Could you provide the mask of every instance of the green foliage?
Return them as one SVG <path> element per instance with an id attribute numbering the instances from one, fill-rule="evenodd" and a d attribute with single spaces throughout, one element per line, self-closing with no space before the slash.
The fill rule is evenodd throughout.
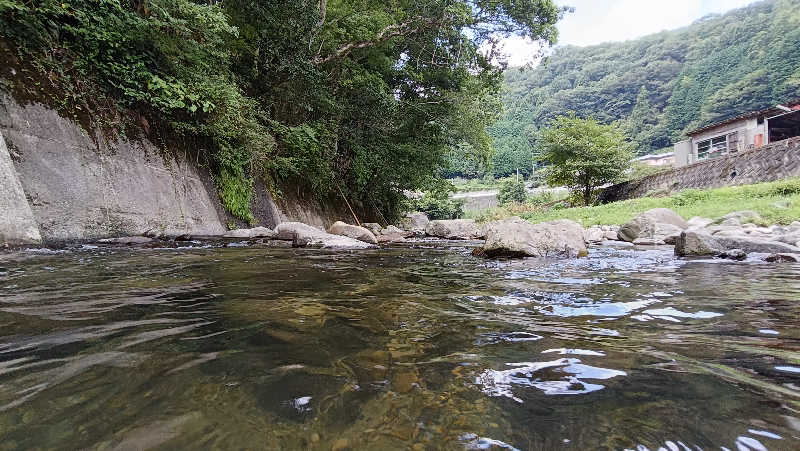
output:
<path id="1" fill-rule="evenodd" d="M 59 93 L 58 106 L 70 116 L 81 110 L 92 126 L 119 127 L 119 117 L 129 115 L 134 128 L 142 128 L 140 117 L 168 137 L 190 144 L 213 166 L 223 203 L 236 217 L 251 222 L 250 202 L 255 178 L 265 177 L 270 187 L 276 180 L 298 185 L 322 200 L 340 189 L 359 204 L 377 206 L 389 218 L 401 207 L 405 190 L 423 189 L 447 168 L 447 156 L 458 150 L 481 168 L 486 167 L 493 148 L 485 127 L 499 117 L 502 70 L 482 49 L 511 34 L 552 43 L 556 38 L 555 22 L 563 11 L 550 0 L 467 0 L 420 2 L 405 0 L 393 2 L 338 0 L 196 2 L 192 0 L 75 0 L 69 3 L 53 0 L 0 0 L 0 37 L 14 49 L 18 66 L 30 67 Z M 18 84 L 27 85 L 27 73 Z"/>
<path id="2" fill-rule="evenodd" d="M 501 186 L 498 197 L 500 205 L 505 205 L 511 203 L 521 203 L 525 202 L 528 196 L 524 181 L 521 179 L 513 177 L 509 179 Z"/>
<path id="3" fill-rule="evenodd" d="M 576 196 L 581 196 L 584 205 L 590 205 L 596 187 L 621 180 L 630 163 L 632 155 L 630 144 L 626 142 L 623 134 L 617 126 L 599 124 L 595 119 L 581 119 L 574 116 L 561 116 L 555 119 L 550 127 L 542 131 L 539 141 L 541 160 L 549 165 L 546 174 L 548 182 L 551 186 L 569 186 Z"/>
<path id="4" fill-rule="evenodd" d="M 604 124 L 624 120 L 627 135 L 635 142 L 637 155 L 648 154 L 682 139 L 686 131 L 746 112 L 794 99 L 800 90 L 800 0 L 766 0 L 725 14 L 706 17 L 685 28 L 658 33 L 635 40 L 584 47 L 565 46 L 557 49 L 545 62 L 534 69 L 513 69 L 506 71 L 503 101 L 505 109 L 502 119 L 490 128 L 497 155 L 517 151 L 519 146 L 535 149 L 535 130 L 556 116 L 573 112 L 582 117 L 594 117 Z"/>
<path id="5" fill-rule="evenodd" d="M 436 189 L 426 192 L 419 198 L 410 201 L 409 210 L 422 212 L 427 214 L 430 219 L 435 220 L 457 219 L 463 216 L 463 209 L 462 211 L 463 202 L 451 198 L 450 194 L 455 191 L 452 187 L 437 187 Z"/>

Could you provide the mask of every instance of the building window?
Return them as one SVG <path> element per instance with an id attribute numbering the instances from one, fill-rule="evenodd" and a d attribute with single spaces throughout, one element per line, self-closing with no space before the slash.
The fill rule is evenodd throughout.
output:
<path id="1" fill-rule="evenodd" d="M 725 135 L 698 142 L 697 147 L 697 160 L 704 160 L 710 158 L 715 158 L 727 154 L 729 149 L 728 142 L 728 135 Z"/>

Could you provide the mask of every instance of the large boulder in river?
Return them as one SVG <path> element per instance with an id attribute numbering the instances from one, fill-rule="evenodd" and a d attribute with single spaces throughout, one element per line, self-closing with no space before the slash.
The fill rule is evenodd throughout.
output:
<path id="1" fill-rule="evenodd" d="M 349 237 L 361 241 L 372 244 L 377 244 L 378 242 L 375 235 L 369 230 L 363 227 L 345 223 L 341 221 L 338 221 L 329 227 L 328 232 L 331 234 Z"/>
<path id="2" fill-rule="evenodd" d="M 278 225 L 275 230 L 278 239 L 285 240 L 291 240 L 296 247 L 315 246 L 326 248 L 354 248 L 354 249 L 375 247 L 375 245 L 344 236 L 330 234 L 309 225 L 297 222 L 285 222 Z"/>
<path id="3" fill-rule="evenodd" d="M 429 222 L 425 228 L 425 233 L 430 236 L 448 239 L 460 240 L 475 239 L 482 235 L 475 221 L 471 219 L 457 219 L 453 220 L 434 220 Z"/>
<path id="4" fill-rule="evenodd" d="M 664 208 L 655 208 L 647 211 L 641 214 L 621 227 L 618 232 L 618 238 L 623 241 L 633 242 L 638 238 L 644 238 L 663 241 L 667 237 L 676 234 L 674 230 L 685 230 L 690 226 L 685 220 L 672 210 Z"/>
<path id="5" fill-rule="evenodd" d="M 683 231 L 676 241 L 674 252 L 676 256 L 701 256 L 718 255 L 726 250 L 726 247 L 709 234 L 696 231 Z"/>
<path id="6" fill-rule="evenodd" d="M 536 224 L 517 218 L 511 218 L 506 220 L 491 222 L 485 226 L 486 241 L 483 247 L 476 249 L 476 254 L 488 257 L 574 257 L 587 255 L 584 239 L 584 230 L 579 224 L 568 220 L 560 220 Z"/>
<path id="7" fill-rule="evenodd" d="M 273 238 L 278 234 L 271 229 L 264 227 L 255 227 L 248 229 L 239 229 L 231 230 L 225 233 L 222 237 L 229 238 L 241 238 L 245 239 L 262 238 Z"/>
<path id="8" fill-rule="evenodd" d="M 398 225 L 403 229 L 410 232 L 417 236 L 424 236 L 426 232 L 426 227 L 430 221 L 428 217 L 425 213 L 417 212 L 407 213 L 399 222 Z"/>

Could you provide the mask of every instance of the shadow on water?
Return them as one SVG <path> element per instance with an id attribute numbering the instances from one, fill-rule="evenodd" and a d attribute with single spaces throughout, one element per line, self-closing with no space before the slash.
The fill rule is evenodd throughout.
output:
<path id="1" fill-rule="evenodd" d="M 800 266 L 675 260 L 669 249 L 635 250 L 592 249 L 589 258 L 570 261 L 483 261 L 470 256 L 470 244 L 416 243 L 384 249 L 353 252 L 262 248 L 106 249 L 31 252 L 0 256 L 0 449 L 65 448 L 122 449 L 229 448 L 286 449 L 707 449 L 795 449 L 800 447 L 800 371 L 799 334 Z"/>

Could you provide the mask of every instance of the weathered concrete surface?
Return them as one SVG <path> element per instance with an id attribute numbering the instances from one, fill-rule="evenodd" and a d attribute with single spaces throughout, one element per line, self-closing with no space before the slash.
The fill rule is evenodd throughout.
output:
<path id="1" fill-rule="evenodd" d="M 676 192 L 688 188 L 703 189 L 750 184 L 779 180 L 790 177 L 800 176 L 800 136 L 753 149 L 730 154 L 723 157 L 705 160 L 686 166 L 611 186 L 603 190 L 599 197 L 600 203 L 606 203 L 645 196 L 653 192 Z"/>
<path id="2" fill-rule="evenodd" d="M 5 243 L 13 245 L 39 243 L 41 239 L 40 232 L 18 177 L 2 134 L 0 132 L 0 246 Z"/>
<path id="3" fill-rule="evenodd" d="M 195 166 L 184 159 L 163 155 L 150 142 L 131 142 L 121 139 L 110 142 L 101 139 L 96 143 L 77 125 L 39 104 L 19 105 L 7 93 L 0 92 L 0 130 L 5 136 L 7 145 L 16 152 L 15 169 L 43 238 L 47 241 L 102 238 L 107 236 L 138 235 L 150 230 L 157 230 L 166 235 L 194 234 L 211 235 L 224 233 L 225 227 Z"/>

